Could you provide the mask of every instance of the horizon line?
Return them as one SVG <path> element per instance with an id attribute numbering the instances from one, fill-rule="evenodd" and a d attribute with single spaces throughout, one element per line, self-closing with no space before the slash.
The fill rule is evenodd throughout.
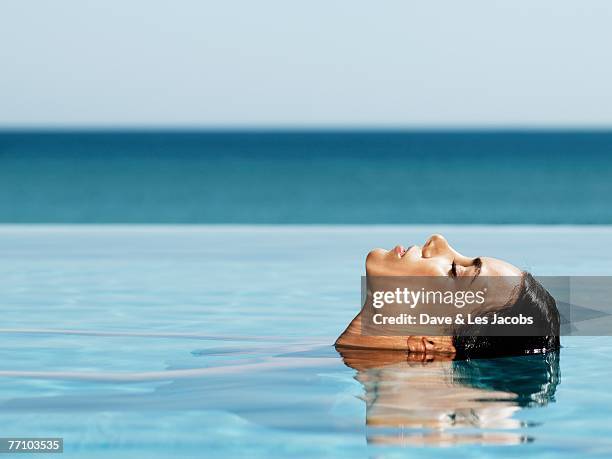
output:
<path id="1" fill-rule="evenodd" d="M 278 133 L 296 134 L 337 133 L 341 134 L 370 133 L 486 133 L 496 134 L 501 133 L 552 133 L 556 134 L 569 133 L 612 133 L 612 125 L 574 126 L 476 126 L 343 126 L 174 126 L 170 125 L 150 126 L 95 126 L 0 126 L 0 135 L 9 134 L 88 134 L 123 133 L 127 134 L 138 133 L 164 133 L 171 134 L 192 133 L 196 134 L 237 133 L 259 134 Z"/>

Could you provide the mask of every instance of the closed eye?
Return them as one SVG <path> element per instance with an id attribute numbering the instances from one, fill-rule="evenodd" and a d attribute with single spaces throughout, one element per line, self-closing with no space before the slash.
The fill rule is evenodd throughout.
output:
<path id="1" fill-rule="evenodd" d="M 451 268 L 449 272 L 450 277 L 452 277 L 456 278 L 457 276 L 457 271 L 456 264 L 455 260 L 453 260 L 451 266 Z"/>
<path id="2" fill-rule="evenodd" d="M 478 258 L 473 259 L 471 264 L 474 268 L 474 275 L 472 281 L 473 282 L 480 274 L 482 266 L 482 261 L 480 257 L 476 257 Z M 458 277 L 457 266 L 457 265 L 454 259 L 451 264 L 451 268 L 449 271 L 449 276 L 454 278 Z"/>
<path id="3" fill-rule="evenodd" d="M 472 262 L 473 265 L 475 269 L 475 272 L 472 282 L 479 276 L 482 268 L 482 261 L 480 257 L 476 257 Z"/>

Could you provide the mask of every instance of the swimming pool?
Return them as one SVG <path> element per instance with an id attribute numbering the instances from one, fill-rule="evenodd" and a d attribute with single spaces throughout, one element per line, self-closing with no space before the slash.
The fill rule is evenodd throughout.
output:
<path id="1" fill-rule="evenodd" d="M 542 367 L 539 362 L 514 361 L 481 363 L 477 368 L 449 362 L 394 364 L 381 369 L 345 363 L 330 345 L 359 308 L 363 256 L 371 247 L 423 241 L 432 232 L 442 232 L 462 253 L 496 255 L 540 275 L 612 275 L 612 227 L 413 226 L 0 226 L 0 302 L 3 312 L 0 372 L 0 420 L 4 437 L 64 437 L 65 457 L 278 457 L 406 457 L 416 447 L 419 457 L 575 457 L 612 455 L 612 395 L 608 389 L 612 374 L 612 339 L 605 337 L 573 337 L 564 339 L 558 362 Z M 549 376 L 541 391 L 521 403 L 499 384 L 511 374 L 527 384 L 543 372 Z M 388 411 L 396 404 L 405 404 L 402 413 Z M 380 423 L 394 416 L 398 422 Z"/>

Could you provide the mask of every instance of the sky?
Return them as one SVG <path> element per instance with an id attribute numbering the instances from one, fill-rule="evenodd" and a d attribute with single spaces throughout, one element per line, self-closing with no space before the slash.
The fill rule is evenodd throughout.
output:
<path id="1" fill-rule="evenodd" d="M 608 0 L 446 0 L 412 1 L 312 0 L 297 2 L 282 0 L 183 0 L 179 1 L 133 0 L 1 0 L 0 9 L 0 128 L 145 127 L 214 128 L 341 127 L 407 128 L 448 127 L 612 127 L 612 2 Z"/>

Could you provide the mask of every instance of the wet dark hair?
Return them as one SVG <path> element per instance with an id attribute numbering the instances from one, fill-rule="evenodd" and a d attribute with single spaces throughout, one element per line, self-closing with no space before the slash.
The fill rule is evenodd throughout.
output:
<path id="1" fill-rule="evenodd" d="M 515 402 L 522 407 L 544 406 L 555 401 L 555 393 L 560 380 L 559 350 L 545 353 L 519 357 L 518 356 L 492 359 L 461 360 L 453 362 L 453 381 L 472 387 L 492 391 L 510 392 L 516 394 Z"/>
<path id="2" fill-rule="evenodd" d="M 529 272 L 523 272 L 520 287 L 515 301 L 501 310 L 484 312 L 480 317 L 488 317 L 488 325 L 463 325 L 456 330 L 453 340 L 457 359 L 488 358 L 524 355 L 543 353 L 560 349 L 560 321 L 555 299 L 550 294 Z M 533 325 L 504 326 L 490 324 L 495 313 L 500 317 L 519 317 L 520 314 L 533 317 Z"/>

